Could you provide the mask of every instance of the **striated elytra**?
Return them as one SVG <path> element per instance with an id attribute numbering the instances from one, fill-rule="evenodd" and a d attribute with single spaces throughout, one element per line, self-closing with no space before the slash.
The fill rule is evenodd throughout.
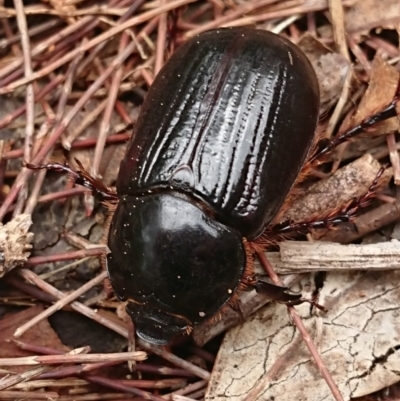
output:
<path id="1" fill-rule="evenodd" d="M 287 39 L 265 31 L 246 28 L 228 28 L 209 31 L 197 36 L 178 49 L 157 76 L 146 97 L 133 136 L 121 165 L 117 181 L 118 204 L 109 230 L 107 268 L 116 295 L 127 304 L 127 311 L 133 320 L 137 334 L 144 340 L 158 344 L 167 344 L 177 335 L 190 331 L 192 327 L 213 316 L 232 300 L 236 290 L 254 286 L 256 282 L 252 269 L 251 244 L 279 212 L 302 167 L 313 141 L 319 110 L 319 89 L 314 70 L 305 55 Z"/>

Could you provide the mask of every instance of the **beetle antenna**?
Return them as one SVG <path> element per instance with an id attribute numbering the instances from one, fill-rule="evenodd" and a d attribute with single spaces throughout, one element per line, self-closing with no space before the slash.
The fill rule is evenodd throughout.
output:
<path id="1" fill-rule="evenodd" d="M 311 157 L 310 162 L 315 162 L 316 160 L 329 153 L 335 148 L 341 144 L 353 138 L 377 123 L 381 122 L 390 118 L 397 116 L 397 111 L 396 109 L 397 103 L 400 99 L 400 84 L 395 96 L 391 103 L 383 109 L 369 117 L 365 118 L 362 122 L 346 131 L 338 135 L 324 146 Z"/>
<path id="2" fill-rule="evenodd" d="M 97 179 L 90 175 L 88 171 L 84 168 L 82 164 L 79 160 L 75 159 L 75 161 L 80 169 L 76 171 L 71 168 L 66 164 L 56 163 L 49 163 L 42 165 L 37 166 L 29 163 L 24 163 L 24 166 L 32 170 L 43 170 L 41 169 L 51 170 L 59 172 L 67 172 L 70 179 L 74 180 L 76 184 L 83 186 L 88 189 L 92 191 L 93 195 L 98 196 L 105 201 L 117 200 L 117 195 L 115 191 L 108 187 L 101 181 Z"/>
<path id="3" fill-rule="evenodd" d="M 317 220 L 295 223 L 293 222 L 278 224 L 273 227 L 269 230 L 275 234 L 286 234 L 292 232 L 308 233 L 312 229 L 332 229 L 339 224 L 352 221 L 356 216 L 359 209 L 368 206 L 372 199 L 376 196 L 376 192 L 379 186 L 379 181 L 382 175 L 389 165 L 387 164 L 380 168 L 373 181 L 366 192 L 361 196 L 352 200 L 344 206 L 341 210 L 337 211 L 337 210 L 330 213 Z"/>

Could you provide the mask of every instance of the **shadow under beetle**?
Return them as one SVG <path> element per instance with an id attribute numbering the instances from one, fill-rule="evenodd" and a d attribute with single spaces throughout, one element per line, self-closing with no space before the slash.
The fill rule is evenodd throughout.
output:
<path id="1" fill-rule="evenodd" d="M 315 72 L 305 55 L 287 39 L 265 31 L 246 28 L 228 28 L 208 31 L 193 38 L 176 51 L 157 76 L 147 95 L 120 169 L 114 193 L 84 171 L 74 172 L 67 167 L 57 164 L 35 167 L 68 171 L 77 179 L 76 183 L 86 186 L 112 203 L 114 212 L 108 235 L 107 269 L 113 289 L 120 300 L 127 302 L 126 310 L 133 320 L 138 336 L 149 342 L 161 345 L 169 343 L 176 335 L 190 332 L 194 326 L 215 316 L 223 307 L 234 303 L 237 290 L 254 288 L 282 302 L 293 303 L 300 302 L 301 295 L 286 294 L 285 289 L 258 280 L 253 271 L 253 242 L 257 240 L 281 209 L 303 166 L 312 146 L 319 113 L 319 89 Z"/>

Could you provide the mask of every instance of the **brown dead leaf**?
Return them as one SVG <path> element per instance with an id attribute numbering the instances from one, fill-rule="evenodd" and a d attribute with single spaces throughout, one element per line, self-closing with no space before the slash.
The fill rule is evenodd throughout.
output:
<path id="1" fill-rule="evenodd" d="M 44 307 L 38 305 L 24 310 L 20 312 L 6 315 L 0 319 L 0 357 L 2 358 L 30 356 L 32 353 L 23 350 L 12 341 L 13 336 L 16 329 L 36 316 L 44 310 Z M 21 336 L 19 340 L 30 344 L 57 349 L 63 351 L 69 351 L 69 348 L 63 345 L 49 323 L 47 319 L 40 322 Z M 26 370 L 27 366 L 19 367 L 13 366 L 11 370 L 15 372 L 20 372 Z"/>
<path id="2" fill-rule="evenodd" d="M 369 86 L 355 113 L 349 121 L 344 123 L 347 126 L 341 127 L 340 131 L 345 132 L 348 128 L 357 126 L 364 120 L 380 111 L 390 104 L 395 96 L 399 80 L 399 72 L 393 67 L 384 61 L 378 56 L 373 61 L 370 81 Z M 394 117 L 375 125 L 373 131 L 374 135 L 387 133 L 399 130 L 399 121 L 397 117 Z"/>
<path id="3" fill-rule="evenodd" d="M 308 221 L 312 218 L 319 218 L 325 214 L 327 210 L 339 210 L 351 200 L 359 197 L 365 194 L 372 183 L 381 167 L 380 163 L 368 153 L 362 157 L 347 165 L 335 172 L 335 174 L 312 185 L 303 192 L 294 202 L 283 215 L 280 221 Z M 392 176 L 392 169 L 387 169 L 381 178 L 380 183 L 383 186 L 387 185 Z"/>
<path id="4" fill-rule="evenodd" d="M 28 232 L 29 229 L 32 223 L 31 216 L 27 214 L 23 214 L 16 217 L 8 223 L 4 225 L 0 223 L 0 278 L 11 270 L 27 261 L 32 247 L 31 242 L 33 238 L 33 234 Z"/>
<path id="5" fill-rule="evenodd" d="M 320 114 L 324 114 L 335 102 L 339 97 L 350 66 L 349 62 L 341 55 L 332 51 L 325 46 L 311 35 L 305 34 L 298 43 L 298 45 L 305 53 L 310 60 L 316 72 L 320 88 Z"/>
<path id="6" fill-rule="evenodd" d="M 371 393 L 397 382 L 399 378 L 400 363 L 398 346 L 400 338 L 400 328 L 398 324 L 400 293 L 399 281 L 400 272 L 372 272 L 368 273 L 328 273 L 321 292 L 319 301 L 328 308 L 328 312 L 319 316 L 310 316 L 310 305 L 302 305 L 296 308 L 302 317 L 307 329 L 319 348 L 321 355 L 339 388 L 345 400 Z M 271 305 L 260 310 L 243 324 L 229 331 L 224 340 L 220 349 L 206 396 L 206 400 L 222 401 L 229 400 L 241 401 L 250 399 L 250 395 L 255 396 L 252 400 L 268 400 L 272 399 L 293 400 L 334 401 L 333 396 L 312 360 L 300 335 L 289 320 L 285 305 Z M 303 289 L 312 289 L 313 282 L 308 275 L 302 282 Z"/>
<path id="7" fill-rule="evenodd" d="M 397 0 L 359 0 L 349 8 L 345 9 L 345 28 L 346 32 L 351 33 L 357 32 L 360 33 L 367 33 L 370 29 L 379 28 L 396 29 L 400 19 L 400 2 Z"/>

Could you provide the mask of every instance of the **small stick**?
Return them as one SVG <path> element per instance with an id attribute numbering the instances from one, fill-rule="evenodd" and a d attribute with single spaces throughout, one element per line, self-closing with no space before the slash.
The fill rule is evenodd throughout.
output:
<path id="1" fill-rule="evenodd" d="M 321 374 L 324 378 L 330 389 L 335 400 L 340 401 L 344 401 L 344 400 L 340 393 L 338 388 L 326 367 L 317 349 L 296 310 L 293 306 L 288 306 L 288 310 L 291 318 L 301 334 L 305 343 L 309 350 Z M 273 283 L 278 286 L 283 286 L 281 281 L 274 271 L 266 256 L 261 252 L 257 252 L 260 262 L 269 275 Z M 265 387 L 265 380 L 269 380 L 269 376 L 267 376 L 261 380 L 248 395 L 245 399 L 249 401 L 259 398 L 258 397 Z"/>
<path id="2" fill-rule="evenodd" d="M 102 76 L 97 79 L 89 88 L 82 97 L 67 114 L 49 138 L 45 145 L 41 149 L 32 161 L 33 165 L 39 164 L 53 146 L 69 124 L 76 114 L 85 104 L 91 96 L 104 82 L 111 74 L 132 52 L 136 45 L 132 42 L 127 48 L 112 61 Z M 0 219 L 1 221 L 21 189 L 24 182 L 32 175 L 32 170 L 24 168 L 19 175 L 9 193 L 0 208 Z"/>
<path id="3" fill-rule="evenodd" d="M 59 400 L 59 395 L 57 392 L 53 392 L 45 391 L 47 392 L 24 391 L 24 392 L 12 390 L 5 391 L 0 391 L 0 400 L 19 400 L 23 399 L 30 400 L 46 400 L 44 401 L 53 400 Z"/>
<path id="4" fill-rule="evenodd" d="M 126 133 L 116 133 L 118 134 L 113 134 L 107 137 L 106 142 L 107 146 L 109 144 L 121 143 L 126 142 L 130 139 L 131 135 Z M 88 138 L 83 140 L 75 141 L 71 144 L 71 149 L 81 149 L 91 147 L 96 144 L 97 138 Z M 15 149 L 4 153 L 1 160 L 6 160 L 15 159 L 23 156 L 23 149 Z M 62 149 L 62 146 L 60 144 L 56 144 L 56 149 Z"/>
<path id="5" fill-rule="evenodd" d="M 64 76 L 59 75 L 52 80 L 39 91 L 37 92 L 36 96 L 36 100 L 39 101 L 41 100 L 56 87 L 64 80 Z M 6 127 L 12 122 L 25 113 L 26 109 L 26 104 L 24 104 L 11 113 L 0 120 L 0 130 Z"/>
<path id="6" fill-rule="evenodd" d="M 26 18 L 24 12 L 24 6 L 21 0 L 16 0 L 14 1 L 17 18 L 17 23 L 21 36 L 21 40 L 24 62 L 24 74 L 25 78 L 30 78 L 33 73 L 32 63 L 31 58 L 30 41 L 28 33 Z M 35 96 L 33 83 L 26 86 L 26 122 L 24 146 L 24 157 L 27 161 L 31 161 L 34 129 L 35 112 Z M 25 181 L 23 188 L 21 188 L 13 215 L 14 218 L 22 212 L 23 206 L 27 197 L 28 189 Z"/>
<path id="7" fill-rule="evenodd" d="M 9 387 L 21 382 L 30 380 L 39 375 L 52 369 L 52 366 L 42 366 L 37 368 L 36 368 L 17 374 L 4 378 L 0 380 L 0 390 L 3 390 Z M 75 349 L 66 354 L 70 356 L 75 356 L 84 353 L 90 352 L 90 347 L 80 347 L 82 348 Z M 18 358 L 4 358 L 12 361 Z"/>
<path id="8" fill-rule="evenodd" d="M 136 371 L 144 372 L 149 373 L 160 375 L 176 376 L 180 376 L 187 377 L 191 378 L 195 376 L 194 374 L 183 369 L 167 367 L 165 366 L 160 366 L 150 365 L 145 363 L 141 363 L 141 364 L 136 365 Z"/>
<path id="9" fill-rule="evenodd" d="M 75 310 L 93 320 L 107 327 L 125 337 L 127 336 L 127 329 L 121 324 L 111 320 L 106 317 L 77 301 L 71 302 L 71 307 Z M 17 271 L 22 277 L 29 281 L 30 281 L 46 292 L 54 296 L 58 299 L 61 299 L 65 297 L 65 294 L 61 291 L 58 290 L 43 280 L 39 278 L 36 274 L 29 270 L 25 269 L 21 269 Z"/>
<path id="10" fill-rule="evenodd" d="M 348 99 L 350 92 L 350 86 L 352 78 L 353 72 L 351 68 L 348 69 L 347 75 L 343 84 L 343 88 L 338 101 L 336 105 L 333 113 L 329 120 L 328 126 L 325 135 L 325 137 L 329 139 L 331 138 L 339 119 L 343 109 Z"/>
<path id="11" fill-rule="evenodd" d="M 105 110 L 108 100 L 109 99 L 105 99 L 96 105 L 96 107 L 85 115 L 82 120 L 76 128 L 69 130 L 68 135 L 62 136 L 61 141 L 63 147 L 67 150 L 71 150 L 74 142 L 94 121 L 96 121 L 101 114 Z"/>
<path id="12" fill-rule="evenodd" d="M 164 397 L 168 399 L 169 399 L 174 395 L 186 395 L 203 388 L 208 385 L 206 380 L 201 380 L 194 383 L 192 383 L 188 385 L 183 388 L 164 395 L 162 396 Z"/>
<path id="13" fill-rule="evenodd" d="M 159 17 L 158 31 L 156 49 L 156 55 L 154 67 L 154 76 L 156 76 L 161 69 L 164 63 L 164 56 L 166 45 L 167 23 L 167 18 L 168 14 L 164 13 Z M 165 0 L 161 0 L 160 6 L 164 6 L 167 2 Z"/>
<path id="14" fill-rule="evenodd" d="M 113 78 L 111 83 L 109 96 L 106 102 L 105 109 L 102 121 L 100 127 L 98 138 L 95 148 L 92 166 L 91 171 L 91 175 L 97 179 L 98 175 L 100 164 L 102 158 L 106 140 L 110 129 L 110 124 L 113 112 L 116 104 L 119 87 L 120 83 L 122 79 L 122 75 L 124 70 L 121 65 L 117 70 Z M 129 42 L 129 36 L 125 31 L 121 37 L 119 47 L 119 53 L 124 51 Z"/>
<path id="15" fill-rule="evenodd" d="M 138 343 L 140 347 L 159 356 L 175 365 L 187 370 L 197 376 L 204 379 L 209 380 L 210 376 L 209 372 L 186 361 L 170 353 L 163 349 L 139 339 Z M 77 301 L 71 302 L 71 307 L 78 312 L 96 321 L 100 324 L 116 332 L 122 336 L 128 339 L 128 330 L 121 322 L 117 322 L 99 314 L 83 304 Z M 25 269 L 19 269 L 17 273 L 27 280 L 32 282 L 45 291 L 59 299 L 63 298 L 65 294 L 39 278 L 36 274 L 29 270 Z"/>
<path id="16" fill-rule="evenodd" d="M 355 41 L 352 35 L 347 35 L 347 42 L 348 44 L 350 49 L 356 58 L 363 67 L 368 76 L 371 74 L 372 69 L 371 64 L 367 58 L 365 54 Z"/>
<path id="17" fill-rule="evenodd" d="M 92 288 L 104 281 L 107 276 L 107 272 L 103 271 L 101 274 L 86 283 L 76 290 L 72 292 L 63 298 L 59 300 L 53 305 L 37 315 L 32 319 L 21 326 L 14 332 L 14 337 L 18 337 L 34 326 L 54 313 L 70 303 Z"/>
<path id="18" fill-rule="evenodd" d="M 4 358 L 0 358 L 0 365 L 7 366 L 28 366 L 46 364 L 51 364 L 49 365 L 58 364 L 83 363 L 90 363 L 107 362 L 111 361 L 116 362 L 124 362 L 131 360 L 141 361 L 147 359 L 147 354 L 142 351 L 136 351 L 134 352 L 111 353 L 107 354 L 79 354 L 73 355 L 69 354 L 59 355 L 48 355 L 24 357 Z"/>
<path id="19" fill-rule="evenodd" d="M 175 401 L 196 401 L 196 399 L 187 397 L 186 396 L 178 395 L 172 395 L 172 400 Z"/>
<path id="20" fill-rule="evenodd" d="M 107 249 L 103 246 L 100 245 L 94 248 L 68 252 L 57 254 L 41 256 L 32 257 L 26 262 L 26 266 L 34 266 L 46 263 L 50 263 L 70 260 L 83 258 L 88 257 L 92 257 L 101 256 Z"/>
<path id="21" fill-rule="evenodd" d="M 63 57 L 55 61 L 51 64 L 33 74 L 31 77 L 20 79 L 5 87 L 0 88 L 0 94 L 5 94 L 13 91 L 17 88 L 47 75 L 51 72 L 70 61 L 79 54 L 87 51 L 106 40 L 127 29 L 131 28 L 147 21 L 163 13 L 181 6 L 189 4 L 197 0 L 173 0 L 164 6 L 141 14 L 130 19 L 124 23 L 123 23 L 111 28 L 85 44 L 76 48 Z"/>
<path id="22" fill-rule="evenodd" d="M 14 2 L 17 19 L 18 28 L 21 35 L 21 41 L 24 63 L 24 77 L 30 79 L 33 73 L 31 57 L 30 41 L 28 31 L 26 18 L 24 12 L 24 5 L 22 0 L 15 0 Z M 35 102 L 34 89 L 32 84 L 28 84 L 26 88 L 26 128 L 25 133 L 24 156 L 25 160 L 30 161 L 31 159 L 31 150 L 33 141 L 34 123 L 34 110 Z"/>
<path id="23" fill-rule="evenodd" d="M 45 40 L 41 41 L 36 47 L 32 49 L 31 56 L 34 57 L 39 55 L 47 50 L 58 42 L 62 42 L 66 39 L 70 39 L 73 34 L 77 32 L 81 34 L 86 34 L 88 30 L 94 29 L 100 21 L 97 17 L 92 16 L 90 17 L 84 17 L 80 19 L 75 23 L 68 26 L 59 32 Z M 4 68 L 0 70 L 0 78 L 4 77 L 16 70 L 17 68 L 23 64 L 23 57 L 20 57 L 13 62 L 8 64 Z M 120 0 L 111 0 L 109 6 L 116 5 Z M 73 39 L 77 41 L 77 38 Z M 83 30 L 80 28 L 84 28 Z"/>
<path id="24" fill-rule="evenodd" d="M 346 60 L 350 61 L 350 57 L 347 46 L 346 41 L 346 37 L 344 23 L 344 14 L 342 0 L 329 0 L 329 9 L 332 20 L 332 24 L 334 37 L 334 40 L 339 50 L 342 55 Z"/>
<path id="25" fill-rule="evenodd" d="M 312 242 L 308 241 L 284 241 L 279 244 L 280 252 L 267 252 L 266 255 L 269 261 L 273 266 L 275 271 L 279 274 L 316 272 L 329 271 L 379 271 L 400 270 L 400 246 L 398 241 L 384 242 L 373 244 L 350 244 L 344 245 L 336 243 L 321 241 Z"/>
<path id="26" fill-rule="evenodd" d="M 83 386 L 88 385 L 87 381 L 80 379 L 68 379 L 53 381 L 55 380 L 39 380 L 35 380 L 29 381 L 22 383 L 16 384 L 13 388 L 17 389 L 21 389 L 25 391 L 27 389 L 41 389 L 47 387 L 68 387 Z"/>
<path id="27" fill-rule="evenodd" d="M 61 22 L 60 19 L 56 18 L 45 22 L 36 26 L 35 26 L 28 30 L 28 34 L 29 38 L 33 38 L 35 36 L 57 27 L 62 24 L 62 20 Z M 20 34 L 16 34 L 10 36 L 5 39 L 0 39 L 0 48 L 5 48 L 12 45 L 17 42 L 21 40 L 21 36 Z"/>
<path id="28" fill-rule="evenodd" d="M 90 382 L 98 384 L 112 388 L 117 390 L 136 395 L 140 397 L 145 400 L 160 401 L 164 401 L 164 399 L 160 397 L 144 391 L 142 390 L 130 387 L 113 380 L 104 377 L 94 376 L 85 376 L 86 380 L 90 381 Z"/>

